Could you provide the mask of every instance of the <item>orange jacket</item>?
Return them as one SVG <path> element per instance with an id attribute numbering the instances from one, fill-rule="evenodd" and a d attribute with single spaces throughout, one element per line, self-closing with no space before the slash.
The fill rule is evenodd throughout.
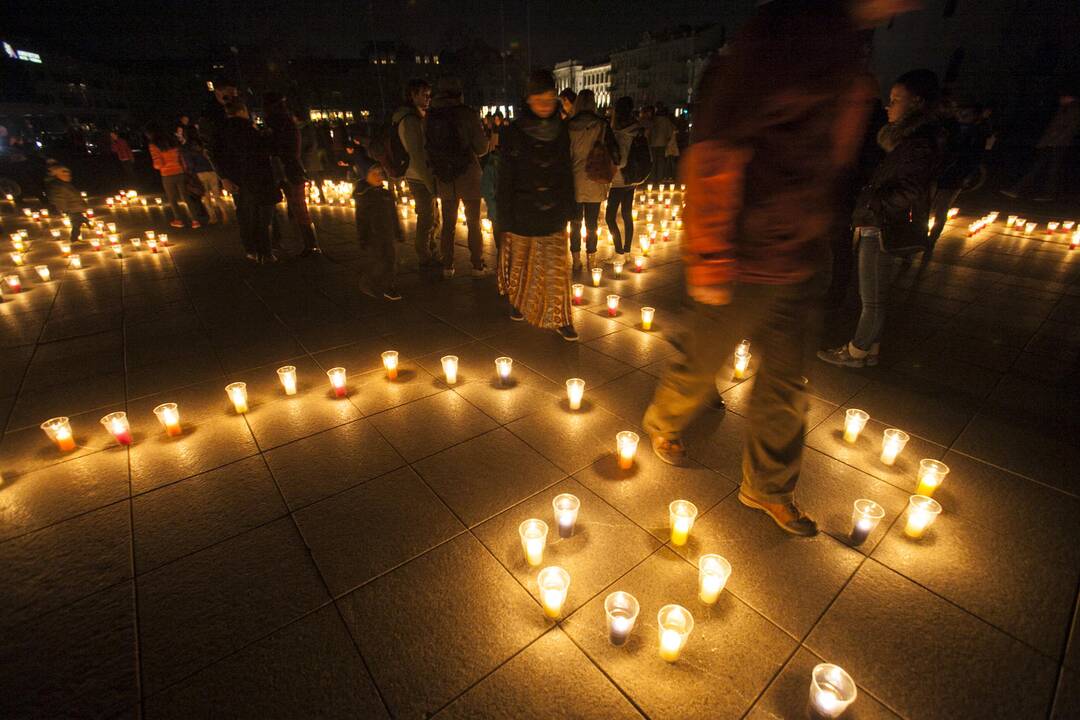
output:
<path id="1" fill-rule="evenodd" d="M 158 170 L 161 176 L 170 176 L 182 174 L 184 170 L 179 147 L 175 147 L 164 150 L 162 150 L 152 143 L 148 146 L 151 154 L 153 167 Z"/>

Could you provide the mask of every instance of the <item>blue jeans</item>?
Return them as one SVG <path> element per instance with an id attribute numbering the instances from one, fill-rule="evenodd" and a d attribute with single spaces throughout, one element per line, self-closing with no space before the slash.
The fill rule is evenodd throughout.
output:
<path id="1" fill-rule="evenodd" d="M 880 229 L 873 227 L 856 227 L 857 247 L 857 260 L 859 291 L 862 307 L 860 317 L 851 343 L 860 350 L 869 351 L 874 343 L 879 342 L 885 322 L 885 306 L 898 257 L 882 251 Z"/>

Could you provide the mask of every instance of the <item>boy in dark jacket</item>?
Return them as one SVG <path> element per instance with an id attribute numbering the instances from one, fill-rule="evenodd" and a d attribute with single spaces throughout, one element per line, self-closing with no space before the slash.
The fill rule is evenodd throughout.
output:
<path id="1" fill-rule="evenodd" d="M 90 225 L 89 221 L 83 213 L 86 208 L 86 203 L 80 192 L 74 186 L 71 181 L 72 177 L 70 169 L 62 165 L 56 164 L 49 167 L 49 177 L 46 181 L 46 189 L 49 202 L 57 211 L 65 213 L 71 224 L 70 243 L 80 242 L 80 231 L 82 225 Z"/>
<path id="2" fill-rule="evenodd" d="M 361 155 L 355 163 L 363 178 L 354 191 L 357 238 L 366 259 L 361 284 L 362 291 L 375 298 L 379 293 L 387 300 L 396 301 L 402 299 L 396 288 L 396 250 L 393 243 L 404 242 L 404 235 L 398 219 L 397 208 L 392 193 L 382 185 L 387 178 L 382 166 Z"/>

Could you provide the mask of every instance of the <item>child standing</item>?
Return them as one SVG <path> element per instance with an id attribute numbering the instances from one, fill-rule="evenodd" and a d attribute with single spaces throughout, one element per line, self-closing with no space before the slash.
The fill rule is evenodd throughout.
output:
<path id="1" fill-rule="evenodd" d="M 80 192 L 72 185 L 72 175 L 70 169 L 60 164 L 54 164 L 49 167 L 49 176 L 45 183 L 48 198 L 50 203 L 57 211 L 65 213 L 71 224 L 70 243 L 80 242 L 81 226 L 90 224 L 84 213 L 86 203 Z"/>
<path id="2" fill-rule="evenodd" d="M 361 178 L 354 193 L 356 208 L 357 239 L 366 258 L 361 285 L 362 291 L 373 297 L 381 294 L 387 300 L 396 301 L 402 299 L 396 288 L 396 250 L 393 243 L 404 242 L 404 235 L 398 219 L 398 212 L 392 193 L 383 186 L 386 176 L 382 166 L 359 154 L 355 162 Z"/>

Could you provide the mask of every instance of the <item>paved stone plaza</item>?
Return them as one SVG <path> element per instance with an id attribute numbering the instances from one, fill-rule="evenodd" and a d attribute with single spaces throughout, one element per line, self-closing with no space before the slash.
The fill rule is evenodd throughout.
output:
<path id="1" fill-rule="evenodd" d="M 511 321 L 491 279 L 427 280 L 409 270 L 402 278 L 403 302 L 392 304 L 361 295 L 349 209 L 316 210 L 327 257 L 259 269 L 243 263 L 233 225 L 173 232 L 156 209 L 117 212 L 123 238 L 150 227 L 169 233 L 174 245 L 160 254 L 127 250 L 123 261 L 80 247 L 84 270 L 65 270 L 56 243 L 35 228 L 20 292 L 0 303 L 0 649 L 0 717 L 281 717 L 804 718 L 812 666 L 825 660 L 846 668 L 860 688 L 850 718 L 1064 718 L 1080 716 L 1080 633 L 1076 626 L 1080 552 L 1080 250 L 1068 252 L 1066 237 L 1006 232 L 1003 220 L 969 239 L 963 213 L 929 262 L 907 267 L 897 286 L 880 367 L 848 372 L 808 359 L 811 401 L 799 498 L 825 531 L 812 540 L 792 538 L 736 500 L 744 415 L 751 383 L 718 378 L 729 410 L 707 410 L 689 436 L 691 468 L 663 466 L 642 441 L 633 470 L 619 471 L 614 453 L 616 432 L 636 430 L 683 323 L 677 242 L 657 247 L 644 274 L 606 275 L 576 312 L 580 344 Z M 531 516 L 553 525 L 543 564 L 563 566 L 572 578 L 562 620 L 546 619 L 516 529 Z M 952 470 L 936 496 L 944 511 L 920 542 L 904 537 L 904 512 L 920 458 L 941 458 Z M 668 602 L 688 607 L 696 623 L 680 661 L 670 665 L 657 655 L 657 611 Z M 637 626 L 622 648 L 609 644 L 602 602 L 614 589 L 632 592 L 642 604 Z M 715 607 L 698 600 L 696 558 L 711 551 L 730 559 L 734 572 Z M 862 547 L 849 543 L 852 502 L 863 496 L 884 505 L 886 517 Z M 694 501 L 701 513 L 684 548 L 669 543 L 667 504 L 678 498 Z M 550 500 L 563 491 L 582 500 L 576 535 L 563 540 L 555 533 Z M 78 448 L 61 454 L 37 426 L 56 415 L 70 416 Z M 912 439 L 893 468 L 879 462 L 881 431 L 901 427 Z M 116 446 L 98 419 L 126 409 L 135 438 L 131 448 Z M 183 435 L 167 437 L 151 411 L 161 402 L 178 402 Z M 841 440 L 845 409 L 865 409 L 872 419 L 854 446 Z M 27 224 L 4 207 L 1 270 L 12 273 L 8 235 Z M 846 341 L 855 317 L 852 307 L 828 317 L 828 338 Z M 237 380 L 247 382 L 251 411 L 237 416 L 223 388 Z M 570 376 L 586 380 L 584 408 L 570 412 L 563 385 Z M 286 363 L 298 368 L 299 394 L 284 396 L 275 370 Z M 348 398 L 335 399 L 324 371 L 348 368 Z M 379 355 L 390 348 L 401 353 L 400 377 L 387 381 Z M 445 386 L 439 357 L 460 356 L 459 383 Z M 512 383 L 497 383 L 493 360 L 513 357 Z M 640 330 L 639 309 L 657 307 L 654 331 Z M 607 318 L 604 297 L 622 295 L 620 314 Z M 48 263 L 54 279 L 42 284 L 31 266 Z M 401 246 L 403 268 L 415 267 L 411 247 Z"/>

